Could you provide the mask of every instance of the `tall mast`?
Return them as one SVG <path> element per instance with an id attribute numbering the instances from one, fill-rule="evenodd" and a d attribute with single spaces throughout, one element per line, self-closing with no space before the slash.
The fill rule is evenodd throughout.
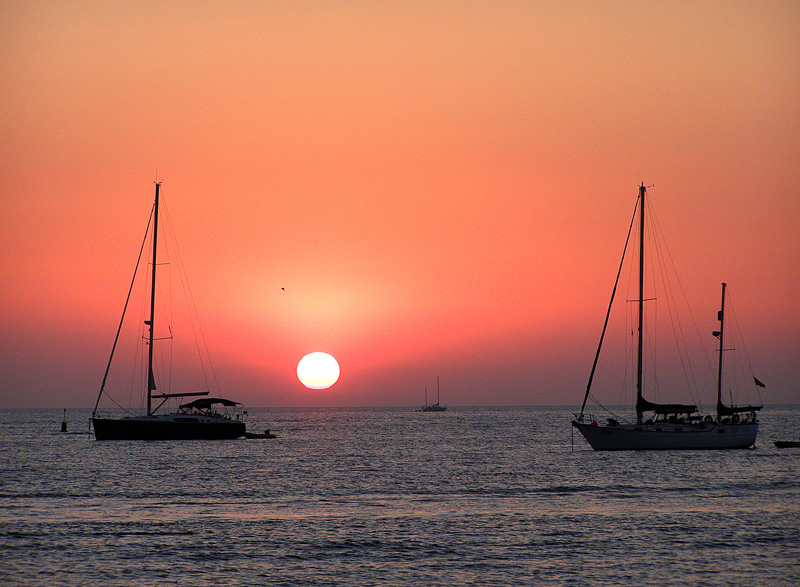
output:
<path id="1" fill-rule="evenodd" d="M 158 220 L 159 196 L 160 182 L 156 182 L 155 186 L 155 198 L 153 218 L 153 246 L 151 284 L 150 309 L 150 315 L 149 319 L 146 323 L 149 327 L 148 369 L 147 415 L 150 416 L 152 412 L 152 393 L 156 388 L 153 367 L 154 320 L 156 288 L 157 250 L 157 238 Z"/>
<path id="2" fill-rule="evenodd" d="M 722 381 L 723 369 L 724 319 L 726 283 L 722 282 L 722 295 L 721 308 L 718 314 L 718 319 L 720 322 L 720 328 L 718 333 L 719 343 L 718 377 L 717 392 L 717 419 L 719 420 L 721 416 L 722 400 Z"/>
<path id="3" fill-rule="evenodd" d="M 644 295 L 644 249 L 645 241 L 644 237 L 645 221 L 645 199 L 646 189 L 643 182 L 639 188 L 640 200 L 640 236 L 639 259 L 639 274 L 638 317 L 638 343 L 637 366 L 637 422 L 641 424 L 642 420 L 642 411 L 641 407 L 643 404 L 642 383 L 643 359 L 643 317 Z"/>

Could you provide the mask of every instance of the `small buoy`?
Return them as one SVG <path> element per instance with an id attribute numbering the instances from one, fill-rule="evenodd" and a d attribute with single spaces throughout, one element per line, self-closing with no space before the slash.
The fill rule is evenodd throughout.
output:
<path id="1" fill-rule="evenodd" d="M 64 416 L 61 425 L 61 432 L 66 434 L 67 430 L 66 413 L 66 409 L 64 409 Z"/>

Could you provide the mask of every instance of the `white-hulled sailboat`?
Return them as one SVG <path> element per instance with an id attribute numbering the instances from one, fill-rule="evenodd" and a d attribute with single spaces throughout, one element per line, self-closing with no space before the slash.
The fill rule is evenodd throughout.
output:
<path id="1" fill-rule="evenodd" d="M 610 304 L 581 409 L 572 422 L 572 426 L 578 429 L 594 450 L 664 450 L 687 449 L 740 449 L 754 446 L 759 426 L 756 413 L 762 406 L 731 406 L 724 404 L 722 396 L 723 357 L 725 350 L 724 341 L 726 284 L 722 283 L 722 302 L 718 317 L 720 323 L 719 330 L 713 333 L 719 340 L 716 415 L 702 415 L 695 405 L 670 403 L 666 404 L 650 401 L 644 397 L 643 383 L 644 289 L 644 217 L 646 189 L 643 183 L 639 189 L 638 207 L 640 228 L 638 294 L 638 338 L 636 384 L 636 421 L 631 423 L 621 422 L 616 418 L 608 418 L 604 424 L 584 412 L 591 392 L 591 388 L 611 310 Z M 611 300 L 613 304 L 619 277 L 619 271 Z M 757 387 L 764 387 L 754 376 L 754 382 Z"/>
<path id="2" fill-rule="evenodd" d="M 92 416 L 92 422 L 97 440 L 176 440 L 199 439 L 234 439 L 245 435 L 246 427 L 239 413 L 234 416 L 228 413 L 228 408 L 237 408 L 240 404 L 229 399 L 204 397 L 180 405 L 177 411 L 170 413 L 156 413 L 169 399 L 208 395 L 209 391 L 178 393 L 158 393 L 154 365 L 155 319 L 159 201 L 160 182 L 155 185 L 155 199 L 151 214 L 152 228 L 151 244 L 152 252 L 151 278 L 149 297 L 149 319 L 144 322 L 148 330 L 146 338 L 148 361 L 146 389 L 146 413 L 142 415 L 130 415 L 118 418 L 98 416 L 98 407 L 104 394 L 109 372 L 128 306 L 127 300 Z M 150 230 L 150 221 L 145 237 Z M 161 401 L 154 406 L 154 400 Z"/>

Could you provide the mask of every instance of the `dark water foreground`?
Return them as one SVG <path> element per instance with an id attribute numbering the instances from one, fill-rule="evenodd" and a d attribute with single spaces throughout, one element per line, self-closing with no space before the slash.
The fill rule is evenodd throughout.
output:
<path id="1" fill-rule="evenodd" d="M 571 432 L 567 408 L 450 408 L 446 413 L 416 413 L 411 409 L 310 409 L 250 410 L 251 429 L 271 428 L 279 437 L 273 440 L 157 442 L 97 442 L 81 431 L 88 431 L 88 412 L 68 412 L 70 434 L 60 434 L 61 410 L 0 411 L 0 585 L 124 585 L 128 586 L 377 585 L 800 585 L 800 449 L 777 450 L 771 442 L 800 435 L 800 407 L 766 407 L 757 448 L 745 451 L 596 453 Z"/>

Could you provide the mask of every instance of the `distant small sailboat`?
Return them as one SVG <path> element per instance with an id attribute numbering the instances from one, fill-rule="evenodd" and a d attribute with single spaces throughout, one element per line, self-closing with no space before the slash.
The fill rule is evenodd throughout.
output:
<path id="1" fill-rule="evenodd" d="M 247 427 L 239 415 L 235 419 L 225 409 L 239 407 L 239 402 L 221 398 L 202 398 L 181 405 L 175 413 L 156 413 L 168 399 L 208 395 L 209 391 L 181 393 L 158 393 L 154 368 L 155 316 L 159 203 L 159 193 L 160 183 L 156 182 L 155 199 L 152 211 L 152 261 L 149 300 L 149 318 L 144 322 L 148 330 L 146 341 L 148 356 L 146 391 L 146 413 L 142 415 L 131 415 L 118 418 L 102 417 L 98 416 L 98 406 L 105 392 L 105 387 L 122 325 L 121 321 L 92 416 L 92 423 L 97 440 L 176 440 L 199 439 L 234 439 L 244 436 Z M 154 406 L 154 400 L 162 400 Z"/>
<path id="2" fill-rule="evenodd" d="M 440 405 L 440 397 L 439 376 L 437 376 L 437 402 L 434 404 L 427 404 L 427 388 L 425 388 L 425 405 L 418 411 L 425 412 L 442 412 L 446 411 L 447 407 Z"/>
<path id="3" fill-rule="evenodd" d="M 718 316 L 720 324 L 719 330 L 713 333 L 719 342 L 716 416 L 701 415 L 695 405 L 669 403 L 663 404 L 650 401 L 643 396 L 643 336 L 644 332 L 643 305 L 645 301 L 644 282 L 644 220 L 646 187 L 642 184 L 639 190 L 638 209 L 640 226 L 638 289 L 638 325 L 636 422 L 619 422 L 616 418 L 608 418 L 607 423 L 601 423 L 584 412 L 590 391 L 608 322 L 607 315 L 587 387 L 581 410 L 572 421 L 572 427 L 577 428 L 594 450 L 742 449 L 751 447 L 755 443 L 759 425 L 756 415 L 761 406 L 728 406 L 723 403 L 722 394 L 723 354 L 727 349 L 723 345 L 726 283 L 722 283 L 722 301 Z M 764 387 L 763 383 L 754 378 L 756 387 Z M 612 305 L 617 287 L 615 283 L 611 301 Z"/>

